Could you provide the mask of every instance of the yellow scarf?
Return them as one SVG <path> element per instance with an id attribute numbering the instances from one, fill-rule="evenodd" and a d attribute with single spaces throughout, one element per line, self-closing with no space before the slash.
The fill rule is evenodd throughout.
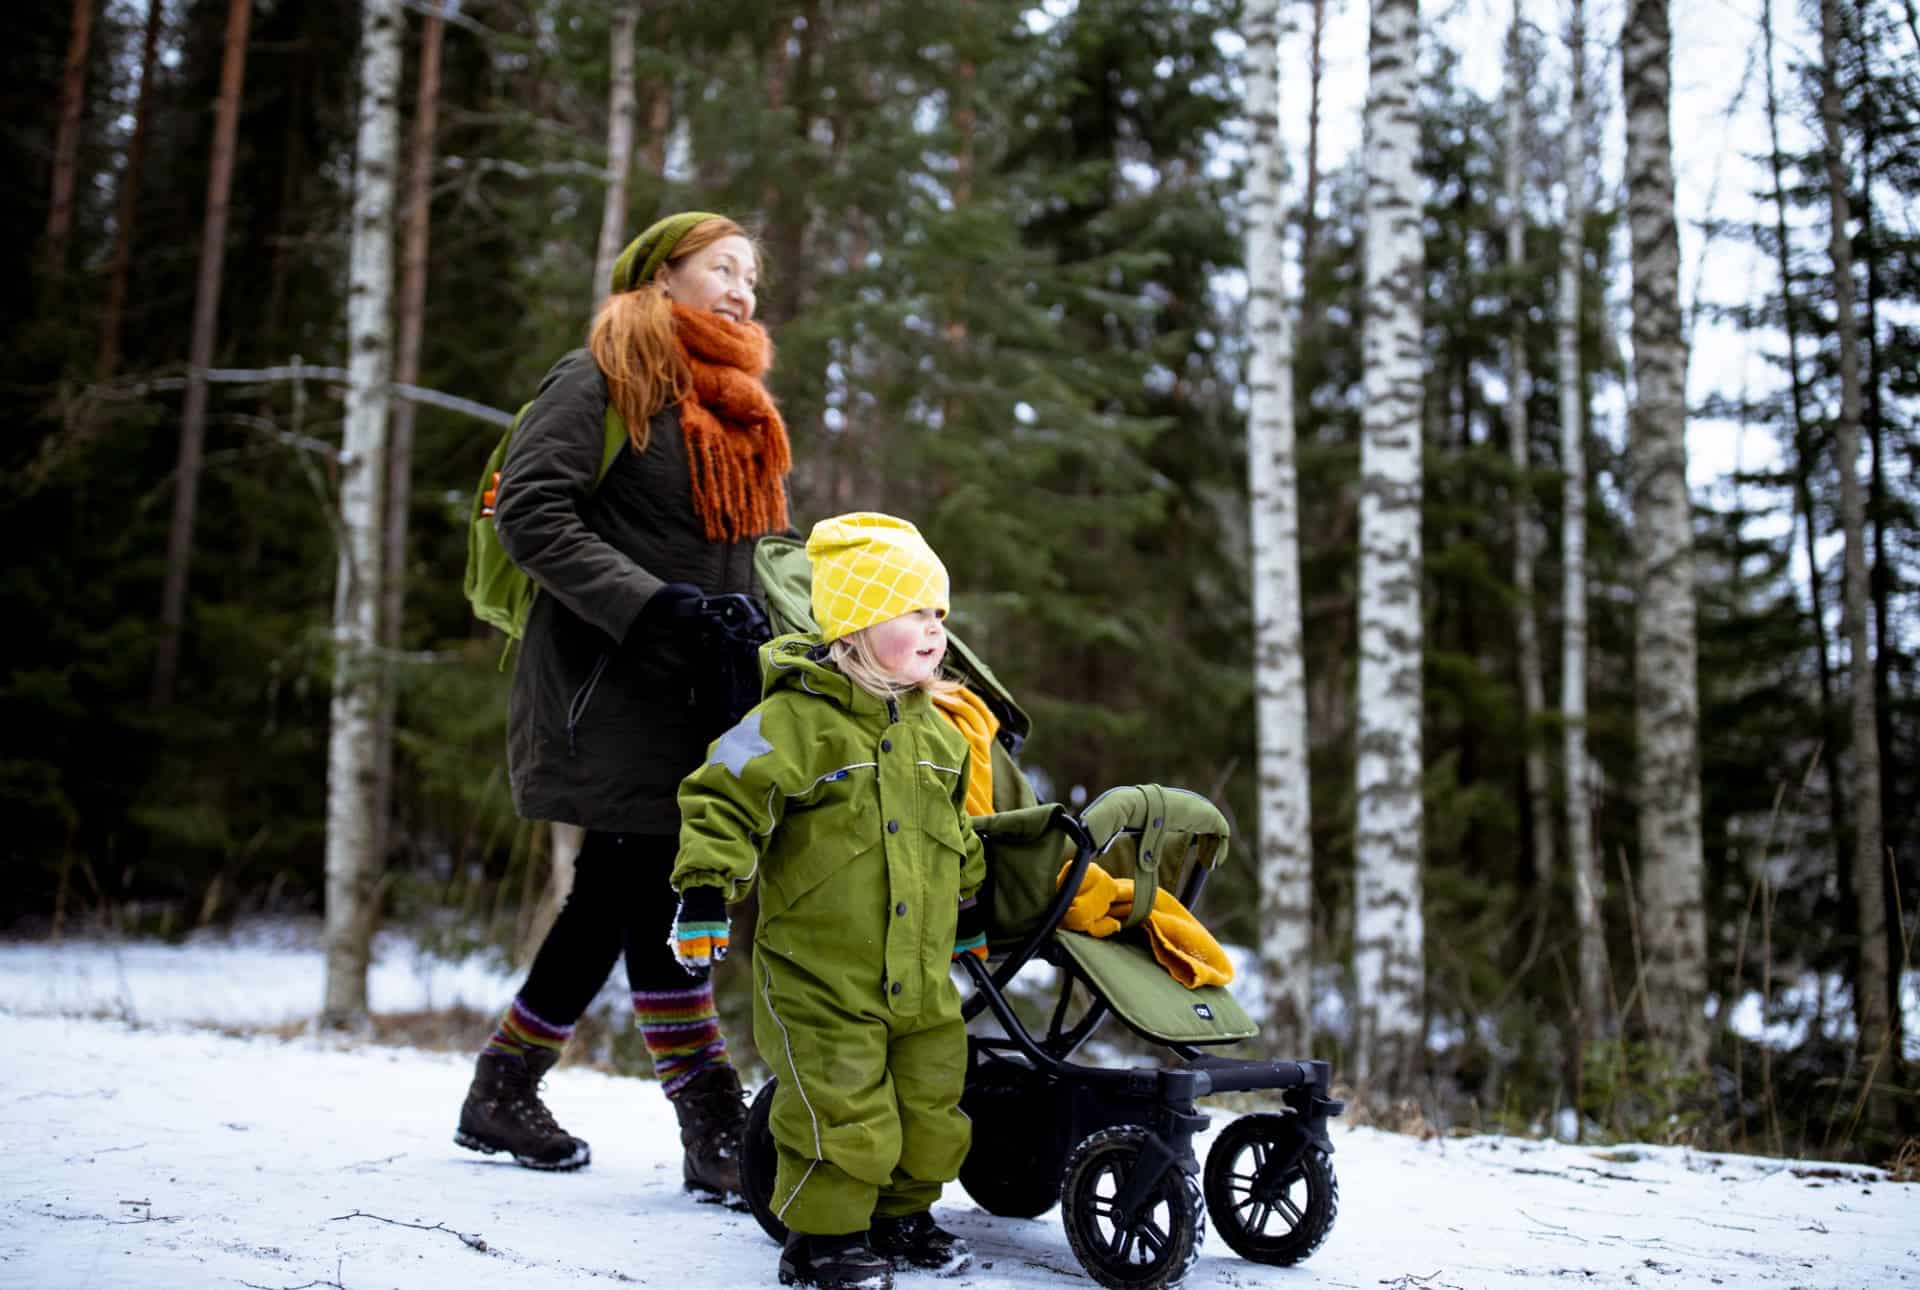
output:
<path id="1" fill-rule="evenodd" d="M 964 804 L 968 815 L 986 815 L 993 813 L 993 791 L 991 757 L 992 743 L 999 729 L 999 722 L 983 700 L 963 686 L 952 694 L 934 693 L 932 702 L 967 741 L 971 754 Z"/>

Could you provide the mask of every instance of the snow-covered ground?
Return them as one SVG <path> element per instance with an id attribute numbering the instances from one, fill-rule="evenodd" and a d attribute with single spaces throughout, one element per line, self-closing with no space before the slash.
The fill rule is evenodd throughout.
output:
<path id="1" fill-rule="evenodd" d="M 0 1005 L 7 1036 L 0 1065 L 0 1287 L 477 1287 L 581 1286 L 601 1281 L 720 1288 L 774 1284 L 775 1249 L 749 1217 L 683 1195 L 674 1118 L 652 1083 L 565 1066 L 548 1078 L 547 1097 L 564 1125 L 593 1142 L 594 1164 L 577 1175 L 543 1175 L 457 1149 L 450 1138 L 471 1058 L 323 1039 L 235 1038 L 184 1024 L 270 1025 L 309 1013 L 318 997 L 318 967 L 310 946 L 260 940 L 183 948 L 0 944 Z M 1314 1258 L 1292 1270 L 1248 1264 L 1212 1238 L 1186 1284 L 1198 1287 L 1395 1287 L 1401 1290 L 1536 1290 L 1541 1283 L 1593 1286 L 1843 1288 L 1920 1286 L 1920 1187 L 1892 1183 L 1875 1170 L 1641 1146 L 1601 1148 L 1493 1137 L 1426 1141 L 1333 1122 L 1341 1211 L 1331 1236 Z M 981 1288 L 1090 1285 L 1070 1252 L 1056 1211 L 1034 1221 L 997 1218 L 978 1210 L 955 1185 L 942 1201 L 941 1218 L 975 1245 L 977 1264 L 964 1283 Z M 514 984 L 498 969 L 434 967 L 390 943 L 373 983 L 376 1009 L 460 1002 L 491 1012 Z"/>

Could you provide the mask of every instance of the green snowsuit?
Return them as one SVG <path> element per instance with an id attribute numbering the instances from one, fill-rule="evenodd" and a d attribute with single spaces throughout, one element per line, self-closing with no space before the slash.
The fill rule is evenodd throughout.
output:
<path id="1" fill-rule="evenodd" d="M 707 763 L 684 780 L 678 794 L 682 823 L 673 887 L 720 886 L 731 903 L 761 879 L 753 959 L 756 1044 L 779 1080 L 770 1118 L 779 1157 L 772 1206 L 791 1230 L 820 1235 L 866 1231 L 871 1215 L 898 1216 L 927 1209 L 957 1172 L 970 1144 L 970 1123 L 959 1108 L 968 1051 L 957 991 L 948 975 L 960 901 L 971 900 L 986 875 L 983 848 L 962 810 L 970 754 L 966 741 L 917 690 L 892 701 L 875 699 L 814 654 L 817 637 L 781 636 L 762 649 L 763 701 L 710 748 Z"/>

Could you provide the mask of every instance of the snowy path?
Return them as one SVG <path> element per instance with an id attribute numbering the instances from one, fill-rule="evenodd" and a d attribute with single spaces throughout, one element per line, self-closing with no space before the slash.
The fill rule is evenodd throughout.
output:
<path id="1" fill-rule="evenodd" d="M 594 1143 L 594 1165 L 576 1175 L 541 1175 L 454 1148 L 449 1137 L 470 1065 L 458 1056 L 300 1040 L 232 1039 L 210 1033 L 130 1029 L 120 1022 L 8 1015 L 0 1066 L 0 1287 L 395 1287 L 526 1288 L 617 1283 L 712 1289 L 774 1285 L 774 1247 L 747 1216 L 691 1201 L 680 1192 L 675 1122 L 653 1084 L 567 1067 L 550 1077 L 547 1092 L 562 1122 Z M 1795 1168 L 1786 1162 L 1654 1148 L 1609 1151 L 1497 1138 L 1428 1142 L 1335 1124 L 1342 1211 L 1326 1246 L 1295 1270 L 1248 1265 L 1212 1239 L 1187 1284 L 1196 1287 L 1394 1287 L 1400 1290 L 1537 1290 L 1540 1285 L 1805 1288 L 1920 1287 L 1920 1188 L 1883 1182 L 1872 1171 Z M 942 1217 L 975 1245 L 974 1288 L 1090 1285 L 1069 1253 L 1056 1211 L 1038 1220 L 998 1220 L 950 1188 Z M 902 1290 L 934 1280 L 903 1275 Z"/>

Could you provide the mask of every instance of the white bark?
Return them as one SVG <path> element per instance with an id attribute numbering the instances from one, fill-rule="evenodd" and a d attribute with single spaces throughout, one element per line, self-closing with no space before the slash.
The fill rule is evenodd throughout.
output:
<path id="1" fill-rule="evenodd" d="M 399 0 L 363 0 L 358 122 L 349 269 L 348 324 L 349 377 L 340 468 L 341 534 L 333 625 L 335 657 L 329 750 L 326 861 L 326 979 L 322 1023 L 338 1026 L 363 1025 L 367 1015 L 367 979 L 380 857 L 373 855 L 378 691 L 376 653 L 383 557 L 381 497 L 391 394 L 394 212 L 399 135 L 398 112 L 401 22 Z"/>
<path id="2" fill-rule="evenodd" d="M 1858 473 L 1862 395 L 1859 367 L 1859 325 L 1855 314 L 1848 177 L 1843 154 L 1838 59 L 1839 20 L 1835 0 L 1821 0 L 1820 13 L 1823 72 L 1821 106 L 1830 218 L 1830 244 L 1842 397 L 1839 417 L 1834 427 L 1834 454 L 1841 490 L 1841 520 L 1844 536 L 1843 593 L 1844 630 L 1848 640 L 1854 770 L 1855 846 L 1852 873 L 1859 941 L 1858 977 L 1854 990 L 1859 1052 L 1865 1061 L 1878 1064 L 1879 1078 L 1885 1079 L 1890 1052 L 1889 959 L 1884 902 L 1880 771 L 1875 680 L 1867 632 L 1868 597 L 1864 503 Z"/>
<path id="3" fill-rule="evenodd" d="M 1630 0 L 1622 35 L 1622 83 L 1626 112 L 1626 162 L 1632 269 L 1633 398 L 1629 450 L 1635 530 L 1636 596 L 1636 719 L 1642 936 L 1648 1018 L 1655 1041 L 1683 1070 L 1704 1068 L 1708 1038 L 1705 1015 L 1706 965 L 1698 750 L 1697 650 L 1690 506 L 1686 477 L 1684 384 L 1688 359 L 1678 294 L 1678 249 L 1670 127 L 1670 30 L 1667 0 Z"/>
<path id="4" fill-rule="evenodd" d="M 1610 975 L 1602 914 L 1605 881 L 1594 851 L 1587 754 L 1586 458 L 1585 445 L 1586 401 L 1579 335 L 1584 257 L 1583 228 L 1587 213 L 1587 107 L 1583 0 L 1573 0 L 1569 31 L 1572 70 L 1569 112 L 1562 149 L 1566 205 L 1560 244 L 1557 339 L 1563 496 L 1562 501 L 1563 596 L 1562 675 L 1563 754 L 1567 821 L 1567 861 L 1571 875 L 1578 942 L 1578 981 L 1581 1036 L 1588 1041 L 1611 1030 Z"/>
<path id="5" fill-rule="evenodd" d="M 1251 509 L 1251 561 L 1258 770 L 1258 871 L 1260 952 L 1268 998 L 1263 1040 L 1273 1052 L 1307 1052 L 1311 1033 L 1309 978 L 1312 903 L 1307 712 L 1301 632 L 1301 592 L 1298 557 L 1298 496 L 1293 408 L 1293 338 L 1286 296 L 1277 66 L 1278 0 L 1249 0 L 1246 11 L 1245 110 L 1252 134 L 1247 190 L 1247 269 L 1249 277 L 1248 462 Z"/>
<path id="6" fill-rule="evenodd" d="M 1388 1093 L 1409 1087 L 1421 1055 L 1424 976 L 1422 775 L 1421 454 L 1424 361 L 1420 315 L 1424 266 L 1417 156 L 1417 0 L 1375 0 L 1372 14 L 1366 132 L 1364 384 L 1360 513 L 1360 555 L 1355 852 L 1355 971 L 1358 1001 L 1355 1047 L 1359 1078 Z"/>
<path id="7" fill-rule="evenodd" d="M 1531 389 L 1524 309 L 1516 301 L 1509 304 L 1507 429 L 1509 453 L 1515 480 L 1512 511 L 1518 666 L 1521 693 L 1525 774 L 1532 828 L 1535 881 L 1540 892 L 1551 891 L 1556 865 L 1555 832 L 1546 755 L 1533 724 L 1545 708 L 1543 665 L 1535 599 L 1535 563 L 1539 538 L 1532 513 L 1531 465 L 1527 400 Z M 1517 284 L 1526 268 L 1523 130 L 1526 114 L 1519 0 L 1515 1 L 1509 36 L 1503 164 L 1506 202 L 1506 253 L 1512 280 Z"/>
<path id="8" fill-rule="evenodd" d="M 613 265 L 626 240 L 627 191 L 633 153 L 636 99 L 634 85 L 635 44 L 639 12 L 639 0 L 623 0 L 615 15 L 612 37 L 606 188 L 590 303 L 595 308 L 607 292 Z"/>

